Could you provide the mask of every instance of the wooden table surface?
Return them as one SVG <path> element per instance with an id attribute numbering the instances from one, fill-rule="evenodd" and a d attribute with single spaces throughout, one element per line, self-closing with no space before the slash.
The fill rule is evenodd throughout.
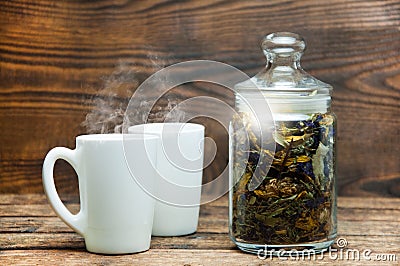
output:
<path id="1" fill-rule="evenodd" d="M 110 256 L 88 253 L 85 249 L 83 238 L 74 232 L 61 221 L 51 209 L 45 197 L 39 194 L 18 195 L 14 194 L 0 195 L 0 265 L 106 265 L 111 264 L 138 265 L 272 265 L 311 264 L 370 265 L 399 265 L 400 257 L 400 233 L 399 229 L 400 215 L 400 198 L 367 198 L 339 197 L 338 202 L 338 238 L 344 238 L 347 242 L 347 246 L 341 250 L 336 243 L 333 247 L 340 252 L 325 253 L 322 260 L 319 256 L 308 258 L 304 257 L 305 262 L 290 259 L 286 260 L 276 257 L 261 260 L 255 255 L 244 253 L 237 249 L 228 236 L 228 199 L 224 197 L 214 202 L 201 206 L 201 211 L 198 230 L 196 234 L 180 237 L 153 237 L 150 250 L 139 254 Z M 80 205 L 71 198 L 64 199 L 70 210 L 77 211 Z M 361 259 L 354 261 L 353 255 L 358 250 Z"/>

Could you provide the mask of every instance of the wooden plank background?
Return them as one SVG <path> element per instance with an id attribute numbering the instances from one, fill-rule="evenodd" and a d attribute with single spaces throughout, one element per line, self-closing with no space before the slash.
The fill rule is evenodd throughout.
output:
<path id="1" fill-rule="evenodd" d="M 307 41 L 308 47 L 302 61 L 303 67 L 312 74 L 334 86 L 333 109 L 339 118 L 337 159 L 339 194 L 347 196 L 400 196 L 400 118 L 400 4 L 399 0 L 365 1 L 358 0 L 304 1 L 277 0 L 263 1 L 136 1 L 114 0 L 92 1 L 38 1 L 0 1 L 0 193 L 42 193 L 41 166 L 45 154 L 54 146 L 74 147 L 74 137 L 87 131 L 82 124 L 87 114 L 102 104 L 123 107 L 138 84 L 162 66 L 193 59 L 209 59 L 228 63 L 254 76 L 266 63 L 259 46 L 260 40 L 265 34 L 276 31 L 290 31 L 300 33 Z M 227 153 L 227 137 L 209 121 L 205 121 L 208 136 L 215 137 L 220 149 L 217 159 L 205 172 L 206 180 L 226 167 Z M 56 166 L 56 182 L 61 194 L 77 194 L 77 184 L 74 172 L 66 163 L 58 162 Z M 220 97 L 231 103 L 232 95 L 226 91 L 211 88 L 197 91 L 178 90 L 171 101 L 178 101 L 196 94 Z"/>

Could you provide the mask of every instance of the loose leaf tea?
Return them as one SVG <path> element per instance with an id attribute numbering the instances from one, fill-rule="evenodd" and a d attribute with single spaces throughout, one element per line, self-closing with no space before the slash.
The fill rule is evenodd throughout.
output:
<path id="1" fill-rule="evenodd" d="M 335 215 L 333 214 L 335 201 L 334 174 L 334 117 L 330 114 L 316 114 L 310 115 L 309 119 L 301 121 L 277 121 L 272 136 L 263 139 L 264 145 L 253 131 L 246 113 L 242 113 L 235 117 L 232 123 L 233 128 L 232 141 L 235 145 L 232 149 L 232 176 L 235 183 L 232 189 L 231 200 L 232 207 L 231 234 L 237 241 L 246 243 L 275 245 L 296 244 L 318 241 L 328 238 L 335 229 Z M 271 165 L 270 169 L 262 169 L 266 165 Z M 275 145 L 275 150 L 267 148 Z"/>

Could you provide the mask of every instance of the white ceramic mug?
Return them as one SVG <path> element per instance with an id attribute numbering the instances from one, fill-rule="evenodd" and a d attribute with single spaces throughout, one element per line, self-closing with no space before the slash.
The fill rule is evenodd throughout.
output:
<path id="1" fill-rule="evenodd" d="M 203 166 L 204 140 L 204 126 L 192 123 L 153 123 L 131 126 L 128 130 L 129 133 L 153 134 L 159 137 L 156 168 L 158 173 L 156 181 L 156 185 L 154 197 L 157 199 L 155 207 L 152 235 L 157 236 L 176 236 L 194 233 L 197 229 L 199 213 L 201 193 Z"/>
<path id="2" fill-rule="evenodd" d="M 87 250 L 91 252 L 107 254 L 119 254 L 141 252 L 149 249 L 150 245 L 155 200 L 138 185 L 132 175 L 149 181 L 146 184 L 148 192 L 152 191 L 155 178 L 155 172 L 152 166 L 156 161 L 158 137 L 151 135 L 93 134 L 95 135 L 84 135 L 76 137 L 76 149 L 72 150 L 62 147 L 56 147 L 47 154 L 43 166 L 43 183 L 45 192 L 52 207 L 59 217 L 74 230 L 84 237 Z M 54 164 L 57 159 L 62 159 L 70 163 L 77 173 L 80 193 L 80 212 L 75 215 L 69 212 L 60 199 L 57 193 L 53 177 Z M 129 150 L 130 160 L 127 164 L 125 150 Z"/>

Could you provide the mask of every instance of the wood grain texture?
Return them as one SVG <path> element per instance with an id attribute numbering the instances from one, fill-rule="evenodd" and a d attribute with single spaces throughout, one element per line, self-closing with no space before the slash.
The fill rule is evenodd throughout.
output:
<path id="1" fill-rule="evenodd" d="M 316 0 L 296 1 L 273 0 L 269 1 L 134 1 L 114 0 L 92 1 L 18 1 L 0 1 L 0 192 L 27 193 L 41 193 L 41 165 L 46 152 L 54 146 L 74 147 L 74 137 L 87 131 L 81 124 L 88 113 L 96 107 L 100 98 L 114 107 L 125 104 L 139 83 L 162 66 L 193 59 L 209 59 L 229 63 L 252 76 L 266 64 L 259 47 L 260 40 L 267 33 L 277 31 L 290 31 L 299 33 L 308 41 L 308 47 L 303 59 L 303 67 L 312 74 L 334 86 L 333 108 L 338 117 L 338 153 L 337 160 L 339 195 L 400 197 L 400 118 L 400 3 L 396 0 L 369 1 L 355 0 L 333 0 L 328 3 Z M 213 137 L 220 146 L 218 159 L 205 170 L 205 179 L 210 180 L 225 168 L 227 159 L 227 137 L 211 121 L 205 121 L 208 136 Z M 56 165 L 56 183 L 61 194 L 77 194 L 76 174 L 64 161 Z M 176 101 L 199 95 L 209 95 L 232 103 L 232 95 L 227 90 L 211 88 L 191 91 L 181 90 L 174 95 Z"/>
<path id="2" fill-rule="evenodd" d="M 4 263 L 12 263 L 15 265 L 31 265 L 35 263 L 42 265 L 52 265 L 65 263 L 67 260 L 69 265 L 80 265 L 84 264 L 97 265 L 107 265 L 111 264 L 126 265 L 192 265 L 190 266 L 214 265 L 218 262 L 230 265 L 299 265 L 299 262 L 294 260 L 286 260 L 272 259 L 260 260 L 255 256 L 249 255 L 245 256 L 238 250 L 233 251 L 221 250 L 177 250 L 153 249 L 143 253 L 126 256 L 101 256 L 94 254 L 89 254 L 83 251 L 59 250 L 37 250 L 33 251 L 19 250 L 4 251 L 0 256 L 0 262 L 2 259 Z M 396 265 L 397 262 L 357 261 L 351 261 L 351 263 L 342 261 L 340 265 L 353 265 L 357 266 L 374 265 L 378 263 L 384 265 Z M 326 258 L 311 263 L 314 265 L 332 265 L 332 261 Z"/>
<path id="3" fill-rule="evenodd" d="M 299 264 L 299 261 L 291 260 L 285 261 L 278 258 L 259 260 L 257 256 L 240 252 L 230 240 L 228 236 L 228 209 L 227 196 L 214 202 L 201 206 L 198 231 L 194 234 L 180 237 L 152 237 L 150 250 L 142 253 L 122 256 L 106 256 L 88 253 L 85 249 L 84 239 L 69 228 L 51 211 L 43 195 L 33 194 L 17 195 L 5 194 L 0 196 L 0 265 L 58 265 L 66 262 L 70 265 L 80 265 L 84 264 L 97 265 L 111 264 L 136 265 L 262 265 L 266 264 L 289 265 Z M 398 224 L 400 220 L 400 199 L 392 198 L 377 198 L 339 197 L 338 204 L 338 237 L 345 238 L 348 242 L 347 249 L 356 249 L 361 252 L 367 249 L 371 250 L 371 260 L 333 259 L 326 252 L 323 260 L 312 260 L 313 264 L 330 265 L 340 263 L 340 265 L 375 265 L 380 262 L 374 261 L 376 254 L 394 254 L 396 260 L 388 262 L 384 265 L 397 265 L 400 254 L 400 233 L 398 229 Z M 75 203 L 67 203 L 71 209 L 77 210 L 79 206 Z M 306 264 L 312 261 L 305 260 Z"/>

